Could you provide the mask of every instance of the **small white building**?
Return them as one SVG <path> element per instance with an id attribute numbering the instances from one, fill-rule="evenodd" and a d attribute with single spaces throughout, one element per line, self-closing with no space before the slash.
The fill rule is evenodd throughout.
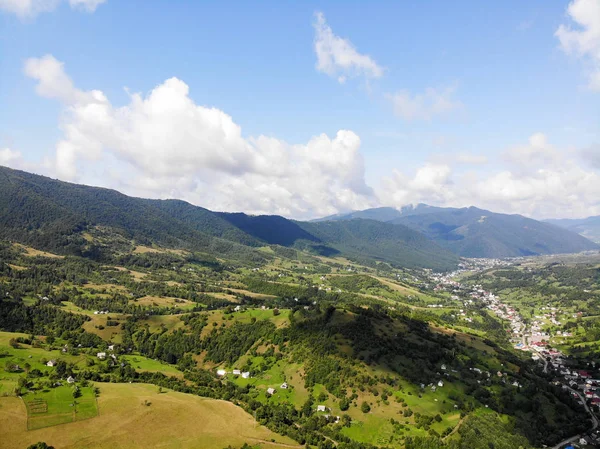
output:
<path id="1" fill-rule="evenodd" d="M 242 378 L 246 379 L 250 378 L 250 372 L 244 372 L 240 375 L 242 375 Z"/>
<path id="2" fill-rule="evenodd" d="M 98 352 L 97 354 L 97 358 L 101 360 L 107 359 L 106 358 L 106 352 Z"/>
<path id="3" fill-rule="evenodd" d="M 220 369 L 218 370 L 217 371 L 217 375 L 223 377 L 221 376 L 225 376 L 227 374 L 225 370 L 221 369 Z"/>
<path id="4" fill-rule="evenodd" d="M 439 386 L 437 387 L 443 387 L 444 384 L 442 380 L 440 380 L 437 385 Z"/>
<path id="5" fill-rule="evenodd" d="M 273 395 L 275 393 L 275 389 L 273 388 L 268 388 L 267 390 L 267 394 L 269 395 Z"/>
<path id="6" fill-rule="evenodd" d="M 288 389 L 288 385 L 285 381 L 283 384 L 281 384 L 280 388 L 283 389 Z"/>
<path id="7" fill-rule="evenodd" d="M 327 411 L 327 407 L 324 405 L 318 405 L 317 407 L 317 411 L 320 412 L 325 412 Z"/>
<path id="8" fill-rule="evenodd" d="M 46 366 L 52 367 L 56 366 L 57 362 L 56 360 L 51 360 L 46 363 Z"/>
<path id="9" fill-rule="evenodd" d="M 114 345 L 109 345 L 108 348 L 109 351 L 114 351 Z"/>
<path id="10" fill-rule="evenodd" d="M 233 372 L 234 375 L 241 375 L 241 370 L 237 369 L 234 369 Z"/>
<path id="11" fill-rule="evenodd" d="M 67 379 L 67 383 L 72 384 L 76 381 L 75 380 L 72 376 L 69 376 Z"/>

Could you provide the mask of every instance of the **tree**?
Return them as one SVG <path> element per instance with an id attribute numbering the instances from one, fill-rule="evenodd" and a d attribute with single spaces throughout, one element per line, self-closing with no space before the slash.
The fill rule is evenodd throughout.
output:
<path id="1" fill-rule="evenodd" d="M 47 443 L 43 442 L 39 442 L 28 446 L 28 448 L 26 449 L 54 449 L 54 446 L 49 446 Z"/>
<path id="2" fill-rule="evenodd" d="M 364 413 L 369 413 L 371 409 L 370 405 L 365 401 L 363 401 L 361 405 L 361 411 Z"/>

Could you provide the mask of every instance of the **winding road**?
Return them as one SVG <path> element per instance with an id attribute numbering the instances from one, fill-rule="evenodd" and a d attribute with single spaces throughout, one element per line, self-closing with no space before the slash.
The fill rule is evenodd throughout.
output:
<path id="1" fill-rule="evenodd" d="M 589 413 L 592 420 L 593 424 L 590 430 L 591 431 L 595 430 L 598 427 L 599 423 L 598 419 L 594 413 L 590 409 L 581 393 L 569 387 L 567 387 L 569 391 L 577 395 L 583 403 L 585 410 Z M 568 444 L 577 441 L 583 434 L 579 434 L 569 438 L 552 447 L 552 449 L 560 449 L 564 446 Z"/>

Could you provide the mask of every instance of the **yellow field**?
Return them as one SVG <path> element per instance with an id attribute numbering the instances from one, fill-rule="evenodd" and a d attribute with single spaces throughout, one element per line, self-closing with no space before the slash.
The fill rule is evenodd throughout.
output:
<path id="1" fill-rule="evenodd" d="M 182 250 L 162 248 L 156 248 L 144 246 L 140 245 L 141 246 L 136 246 L 133 252 L 134 254 L 155 253 L 170 253 L 177 254 L 181 255 L 186 254 L 186 251 Z"/>
<path id="2" fill-rule="evenodd" d="M 64 258 L 64 256 L 62 256 L 38 250 L 28 246 L 23 245 L 18 243 L 14 243 L 13 245 L 18 248 L 22 250 L 24 250 L 24 255 L 27 256 L 31 257 L 40 256 L 54 258 Z"/>
<path id="3" fill-rule="evenodd" d="M 142 306 L 169 307 L 176 307 L 185 309 L 189 309 L 195 307 L 195 302 L 184 299 L 168 297 L 145 296 L 136 300 L 131 300 L 130 303 L 135 304 Z"/>
<path id="4" fill-rule="evenodd" d="M 300 448 L 296 443 L 285 437 L 280 436 L 257 424 L 251 416 L 229 402 L 214 400 L 170 391 L 159 395 L 157 386 L 142 384 L 96 384 L 102 390 L 98 402 L 100 414 L 97 418 L 30 431 L 26 431 L 26 410 L 22 400 L 12 397 L 0 398 L 0 428 L 2 432 L 0 446 L 4 449 L 21 449 L 39 441 L 44 441 L 58 449 L 86 448 L 91 449 L 129 449 L 157 447 L 165 449 L 183 449 L 190 448 L 221 449 L 229 445 L 239 447 L 245 442 L 271 448 Z M 147 400 L 150 406 L 143 404 Z"/>

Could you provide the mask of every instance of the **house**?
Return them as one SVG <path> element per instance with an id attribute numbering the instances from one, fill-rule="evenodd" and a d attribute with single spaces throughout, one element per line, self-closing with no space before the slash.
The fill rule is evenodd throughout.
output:
<path id="1" fill-rule="evenodd" d="M 324 405 L 318 405 L 317 407 L 317 411 L 320 412 L 325 412 L 327 411 L 327 407 Z"/>
<path id="2" fill-rule="evenodd" d="M 108 348 L 109 351 L 114 351 L 114 345 L 109 345 Z"/>
<path id="3" fill-rule="evenodd" d="M 445 364 L 442 364 L 440 368 L 442 370 L 446 370 L 447 369 Z"/>
<path id="4" fill-rule="evenodd" d="M 250 378 L 250 372 L 243 372 L 242 374 L 242 378 L 246 379 Z"/>
<path id="5" fill-rule="evenodd" d="M 220 370 L 217 370 L 217 375 L 222 377 L 226 375 L 226 371 L 222 369 L 218 369 Z"/>
<path id="6" fill-rule="evenodd" d="M 235 375 L 241 375 L 241 370 L 237 369 L 234 369 L 232 373 Z"/>
<path id="7" fill-rule="evenodd" d="M 268 388 L 267 390 L 267 394 L 269 395 L 273 395 L 275 393 L 275 389 L 273 388 Z"/>
<path id="8" fill-rule="evenodd" d="M 98 352 L 97 354 L 97 358 L 101 360 L 107 359 L 106 358 L 106 352 Z"/>
<path id="9" fill-rule="evenodd" d="M 76 381 L 75 380 L 72 376 L 69 376 L 67 379 L 67 383 L 72 384 Z"/>
<path id="10" fill-rule="evenodd" d="M 46 363 L 46 366 L 52 367 L 56 366 L 57 362 L 56 360 L 51 360 Z"/>
<path id="11" fill-rule="evenodd" d="M 288 389 L 288 385 L 285 381 L 280 387 L 282 389 Z"/>
<path id="12" fill-rule="evenodd" d="M 442 380 L 440 380 L 437 385 L 439 386 L 437 387 L 443 387 L 444 384 Z"/>

